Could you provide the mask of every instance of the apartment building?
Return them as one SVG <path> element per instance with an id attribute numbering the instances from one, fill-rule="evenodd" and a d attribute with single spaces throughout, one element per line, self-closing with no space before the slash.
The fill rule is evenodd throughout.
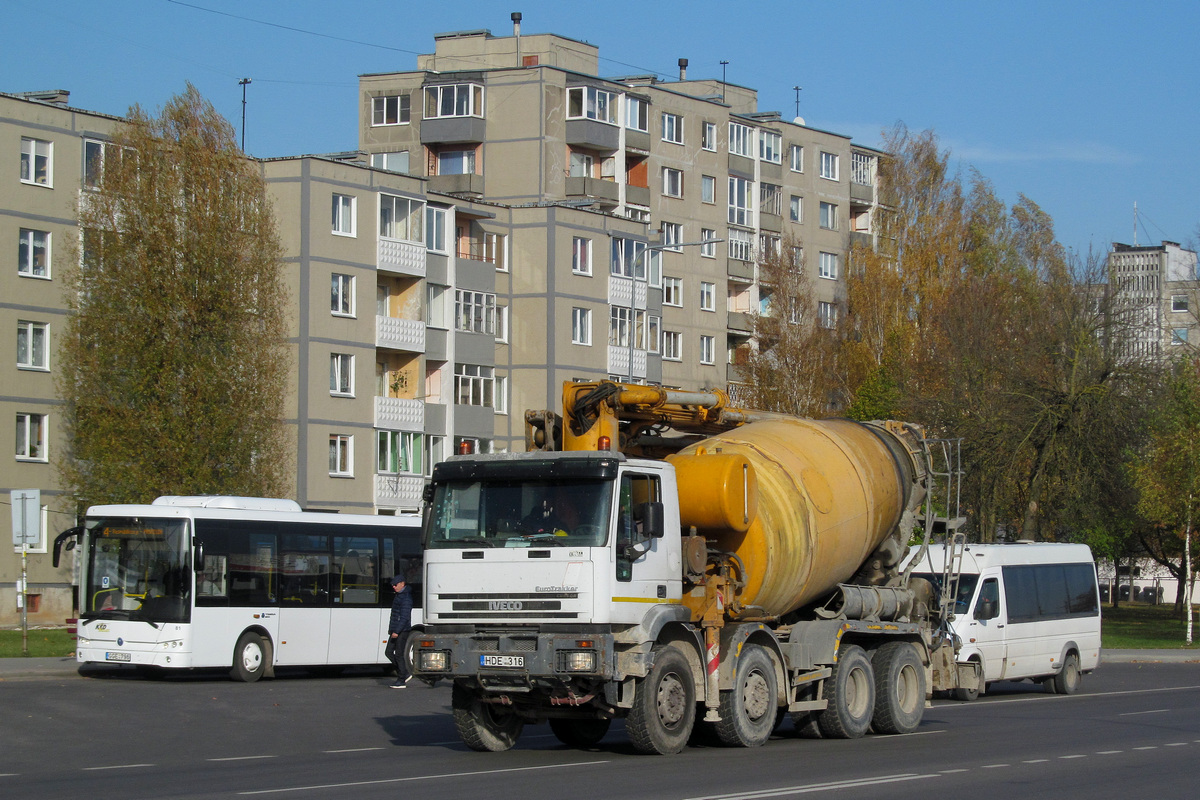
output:
<path id="1" fill-rule="evenodd" d="M 595 45 L 552 34 L 522 35 L 516 14 L 512 36 L 496 37 L 484 29 L 436 35 L 433 53 L 417 57 L 417 70 L 360 76 L 360 147 L 376 165 L 425 177 L 433 191 L 507 206 L 585 209 L 644 224 L 644 235 L 585 236 L 567 229 L 514 228 L 510 278 L 515 294 L 501 297 L 514 309 L 533 297 L 547 314 L 513 314 L 508 353 L 514 403 L 521 398 L 532 408 L 557 408 L 560 390 L 551 373 L 591 380 L 610 377 L 690 388 L 737 388 L 738 364 L 751 344 L 751 314 L 770 312 L 770 288 L 760 281 L 758 262 L 765 254 L 797 247 L 809 272 L 821 323 L 832 328 L 843 309 L 846 260 L 852 240 L 870 241 L 878 151 L 854 145 L 849 138 L 758 110 L 755 90 L 718 81 L 689 79 L 684 58 L 676 81 L 649 75 L 603 78 L 598 75 L 599 50 Z M 552 336 L 526 335 L 525 326 L 540 328 L 545 318 L 562 331 L 552 352 L 541 348 Z M 507 419 L 497 417 L 496 448 L 520 447 Z M 552 239 L 558 247 L 543 251 L 539 245 Z"/>
<path id="2" fill-rule="evenodd" d="M 1121 305 L 1128 314 L 1132 329 L 1131 356 L 1140 360 L 1158 361 L 1183 352 L 1193 352 L 1200 344 L 1200 326 L 1197 315 L 1200 298 L 1200 283 L 1197 279 L 1197 254 L 1174 242 L 1164 241 L 1160 245 L 1142 246 L 1114 243 L 1108 258 L 1108 272 L 1110 284 L 1117 289 Z"/>

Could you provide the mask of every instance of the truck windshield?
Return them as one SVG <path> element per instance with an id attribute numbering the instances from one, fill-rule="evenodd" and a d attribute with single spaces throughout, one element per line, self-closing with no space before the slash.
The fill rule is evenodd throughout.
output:
<path id="1" fill-rule="evenodd" d="M 601 546 L 606 543 L 613 481 L 593 479 L 562 479 L 551 481 L 485 479 L 446 482 L 437 485 L 426 531 L 426 546 L 431 549 L 489 547 Z"/>
<path id="2" fill-rule="evenodd" d="M 133 619 L 151 622 L 187 622 L 190 618 L 190 601 L 192 581 L 188 528 L 187 520 L 142 518 L 90 519 L 87 524 L 87 573 L 84 577 L 81 616 L 88 619 Z"/>

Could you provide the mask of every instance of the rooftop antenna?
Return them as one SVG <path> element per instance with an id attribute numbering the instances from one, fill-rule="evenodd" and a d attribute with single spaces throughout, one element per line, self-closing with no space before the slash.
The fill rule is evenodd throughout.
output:
<path id="1" fill-rule="evenodd" d="M 730 63 L 728 60 L 721 60 L 720 63 L 722 67 L 722 91 L 721 98 L 723 104 L 725 101 L 726 69 L 727 65 Z"/>
<path id="2" fill-rule="evenodd" d="M 802 89 L 802 87 L 797 85 L 798 86 L 793 86 L 795 93 L 795 105 L 796 109 L 795 116 L 799 119 L 800 92 Z"/>
<path id="3" fill-rule="evenodd" d="M 241 149 L 245 153 L 245 128 L 246 106 L 246 86 L 252 82 L 250 78 L 246 77 L 239 80 L 242 90 L 242 109 L 241 132 Z"/>
<path id="4" fill-rule="evenodd" d="M 1138 243 L 1137 240 L 1137 203 L 1138 202 L 1134 201 L 1133 208 L 1133 246 L 1136 247 Z"/>

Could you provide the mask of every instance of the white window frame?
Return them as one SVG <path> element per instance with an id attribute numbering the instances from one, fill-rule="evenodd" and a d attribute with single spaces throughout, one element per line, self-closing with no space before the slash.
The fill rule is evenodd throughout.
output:
<path id="1" fill-rule="evenodd" d="M 456 363 L 455 366 L 453 403 L 457 405 L 467 405 L 494 408 L 495 370 L 494 366 Z"/>
<path id="2" fill-rule="evenodd" d="M 819 227 L 826 230 L 838 230 L 838 206 L 832 203 L 821 201 L 819 205 Z"/>
<path id="3" fill-rule="evenodd" d="M 715 258 L 716 254 L 717 234 L 716 230 L 701 228 L 701 235 L 700 256 L 706 258 Z"/>
<path id="4" fill-rule="evenodd" d="M 449 209 L 426 204 L 424 209 L 426 230 L 425 236 L 427 251 L 438 253 L 449 254 L 448 220 L 449 214 Z"/>
<path id="5" fill-rule="evenodd" d="M 625 119 L 625 128 L 642 132 L 648 132 L 648 119 L 649 103 L 641 98 L 625 95 L 626 112 Z"/>
<path id="6" fill-rule="evenodd" d="M 662 249 L 669 252 L 682 252 L 683 232 L 683 225 L 680 223 L 662 222 Z"/>
<path id="7" fill-rule="evenodd" d="M 664 360 L 673 361 L 682 361 L 682 333 L 678 331 L 665 331 L 664 329 L 662 336 L 661 356 Z"/>
<path id="8" fill-rule="evenodd" d="M 728 244 L 728 257 L 733 260 L 750 262 L 754 260 L 753 251 L 754 247 L 752 234 L 747 231 L 730 228 L 728 232 L 727 240 Z"/>
<path id="9" fill-rule="evenodd" d="M 639 259 L 638 254 L 646 247 L 646 243 L 622 237 L 612 237 L 611 244 L 610 274 L 640 280 L 646 280 L 647 263 L 651 256 L 646 256 Z"/>
<path id="10" fill-rule="evenodd" d="M 793 144 L 789 146 L 789 159 L 790 171 L 800 173 L 804 173 L 803 165 L 804 149 L 803 145 Z"/>
<path id="11" fill-rule="evenodd" d="M 495 336 L 496 330 L 496 295 L 492 293 L 460 289 L 456 289 L 454 317 L 455 321 L 455 330 L 463 332 L 485 334 Z"/>
<path id="12" fill-rule="evenodd" d="M 730 175 L 728 185 L 729 191 L 728 214 L 728 223 L 737 225 L 748 226 L 752 224 L 752 216 L 754 208 L 754 181 Z"/>
<path id="13" fill-rule="evenodd" d="M 377 96 L 372 98 L 372 127 L 404 125 L 410 124 L 411 118 L 411 96 L 407 92 L 402 94 Z M 389 110 L 393 111 L 393 118 L 389 120 Z M 394 109 L 388 109 L 389 105 L 394 105 Z"/>
<path id="14" fill-rule="evenodd" d="M 357 197 L 334 192 L 332 196 L 332 233 L 339 236 L 356 237 L 356 214 Z"/>
<path id="15" fill-rule="evenodd" d="M 383 193 L 379 194 L 379 238 L 424 243 L 425 231 L 425 203 L 415 199 L 397 195 Z"/>
<path id="16" fill-rule="evenodd" d="M 789 212 L 791 222 L 803 223 L 803 196 L 791 195 L 790 197 Z"/>
<path id="17" fill-rule="evenodd" d="M 1172 329 L 1170 345 L 1175 346 L 1186 345 L 1188 340 L 1188 327 L 1176 327 Z"/>
<path id="18" fill-rule="evenodd" d="M 30 370 L 47 372 L 50 368 L 50 331 L 48 323 L 19 320 L 18 325 L 17 348 L 17 368 L 23 370 Z"/>
<path id="19" fill-rule="evenodd" d="M 507 257 L 507 236 L 499 233 L 483 231 L 483 261 L 494 265 L 497 272 L 509 272 Z"/>
<path id="20" fill-rule="evenodd" d="M 700 310 L 711 312 L 715 312 L 715 283 L 707 281 L 700 281 Z"/>
<path id="21" fill-rule="evenodd" d="M 370 158 L 371 167 L 405 175 L 410 171 L 411 161 L 410 151 L 405 150 L 377 153 L 371 153 Z"/>
<path id="22" fill-rule="evenodd" d="M 330 353 L 330 395 L 336 397 L 354 397 L 355 382 L 354 378 L 355 356 L 351 354 L 339 353 Z"/>
<path id="23" fill-rule="evenodd" d="M 648 332 L 653 329 L 655 337 L 660 324 L 660 318 L 656 316 L 648 316 L 644 309 L 633 309 L 632 318 L 630 313 L 631 309 L 626 306 L 610 305 L 610 324 L 608 345 L 612 346 L 628 348 L 632 337 L 634 348 L 645 351 L 647 348 Z M 658 344 L 656 340 L 653 347 L 657 352 Z"/>
<path id="24" fill-rule="evenodd" d="M 493 411 L 498 414 L 508 414 L 508 399 L 507 395 L 508 379 L 507 375 L 496 374 L 493 380 Z"/>
<path id="25" fill-rule="evenodd" d="M 662 167 L 662 194 L 667 197 L 678 198 L 683 198 L 684 175 L 682 170 L 669 167 Z"/>
<path id="26" fill-rule="evenodd" d="M 702 121 L 701 148 L 706 151 L 715 152 L 717 149 L 717 124 L 714 122 Z"/>
<path id="27" fill-rule="evenodd" d="M 759 183 L 759 198 L 760 204 L 759 208 L 761 213 L 770 214 L 776 216 L 782 216 L 782 196 L 783 192 L 781 186 L 764 181 Z"/>
<path id="28" fill-rule="evenodd" d="M 331 273 L 331 312 L 333 316 L 346 317 L 352 318 L 356 317 L 356 276 L 338 273 Z"/>
<path id="29" fill-rule="evenodd" d="M 458 118 L 465 117 L 484 117 L 484 88 L 481 84 L 471 83 L 458 83 L 454 84 L 438 84 L 424 87 L 424 119 Z M 450 109 L 444 109 L 447 94 L 449 95 Z M 431 101 L 434 108 L 430 109 Z"/>
<path id="30" fill-rule="evenodd" d="M 569 155 L 569 162 L 568 177 L 581 177 L 590 178 L 595 177 L 595 156 L 588 152 L 572 150 Z"/>
<path id="31" fill-rule="evenodd" d="M 52 236 L 51 232 L 33 229 L 21 228 L 19 232 L 18 253 L 18 267 L 17 271 L 19 276 L 47 280 L 51 279 L 51 250 Z M 41 273 L 37 271 L 36 255 L 38 251 L 38 238 L 42 239 L 41 250 L 43 254 Z"/>
<path id="32" fill-rule="evenodd" d="M 428 283 L 426 291 L 426 325 L 432 328 L 447 330 L 453 325 L 452 310 L 449 306 L 449 287 L 441 284 Z"/>
<path id="33" fill-rule="evenodd" d="M 48 462 L 47 448 L 49 415 L 27 412 L 17 412 L 16 417 L 16 429 L 15 456 L 18 461 L 41 462 Z"/>
<path id="34" fill-rule="evenodd" d="M 715 364 L 715 336 L 703 334 L 700 337 L 700 353 L 699 360 L 701 364 L 708 365 Z"/>
<path id="35" fill-rule="evenodd" d="M 820 327 L 827 329 L 832 329 L 836 327 L 838 319 L 838 308 L 835 303 L 820 301 L 818 304 L 818 323 Z"/>
<path id="36" fill-rule="evenodd" d="M 732 154 L 750 158 L 754 157 L 753 143 L 754 139 L 752 127 L 731 120 L 728 125 L 729 137 L 728 151 Z"/>
<path id="37" fill-rule="evenodd" d="M 48 188 L 53 188 L 53 142 L 29 137 L 21 137 L 20 166 L 20 183 Z"/>
<path id="38" fill-rule="evenodd" d="M 765 162 L 777 164 L 782 164 L 782 135 L 776 132 L 767 130 L 759 130 L 759 159 Z"/>
<path id="39" fill-rule="evenodd" d="M 572 272 L 577 275 L 592 276 L 592 239 L 584 237 L 573 237 L 572 248 Z"/>
<path id="40" fill-rule="evenodd" d="M 353 467 L 354 461 L 353 454 L 354 436 L 347 434 L 330 434 L 329 438 L 330 448 L 329 476 L 334 477 L 354 477 Z"/>
<path id="41" fill-rule="evenodd" d="M 572 344 L 584 346 L 591 346 L 592 342 L 591 323 L 591 309 L 575 307 L 572 310 Z"/>
<path id="42" fill-rule="evenodd" d="M 425 451 L 422 433 L 406 431 L 376 430 L 376 473 L 386 475 L 423 475 L 425 471 L 424 463 Z"/>
<path id="43" fill-rule="evenodd" d="M 684 140 L 683 117 L 679 115 L 668 112 L 663 112 L 661 117 L 662 127 L 662 141 L 681 145 L 684 144 Z"/>
<path id="44" fill-rule="evenodd" d="M 1189 309 L 1189 299 L 1187 294 L 1175 294 L 1171 296 L 1171 312 L 1176 313 L 1187 312 Z"/>
<path id="45" fill-rule="evenodd" d="M 678 277 L 664 276 L 662 280 L 663 300 L 663 305 L 673 307 L 683 308 L 683 279 Z"/>
<path id="46" fill-rule="evenodd" d="M 839 180 L 840 166 L 840 158 L 838 154 L 825 151 L 820 151 L 820 177 L 824 179 L 836 181 Z"/>
<path id="47" fill-rule="evenodd" d="M 495 336 L 496 343 L 504 344 L 509 342 L 509 307 L 498 303 L 496 307 Z"/>
<path id="48" fill-rule="evenodd" d="M 469 147 L 464 149 L 444 149 L 435 151 L 434 155 L 436 164 L 437 175 L 472 175 L 477 174 L 477 148 Z"/>
<path id="49" fill-rule="evenodd" d="M 591 86 L 569 86 L 567 90 L 567 119 L 589 119 L 614 126 L 618 124 L 618 96 L 615 92 Z"/>
<path id="50" fill-rule="evenodd" d="M 818 277 L 824 279 L 837 280 L 839 275 L 839 263 L 838 254 L 824 251 L 820 251 L 819 256 Z"/>
<path id="51" fill-rule="evenodd" d="M 715 176 L 701 175 L 701 202 L 708 204 L 715 204 Z"/>

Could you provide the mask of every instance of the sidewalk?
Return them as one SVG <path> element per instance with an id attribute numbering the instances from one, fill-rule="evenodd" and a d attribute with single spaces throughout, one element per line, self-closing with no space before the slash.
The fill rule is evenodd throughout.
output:
<path id="1" fill-rule="evenodd" d="M 128 671 L 133 669 L 126 665 L 113 665 L 97 664 L 79 665 L 73 657 L 59 658 L 15 658 L 0 658 L 0 682 L 41 679 L 62 679 L 84 675 Z M 1101 654 L 1101 665 L 1108 663 L 1200 663 L 1200 649 L 1185 650 L 1148 649 L 1144 650 L 1104 650 Z"/>

